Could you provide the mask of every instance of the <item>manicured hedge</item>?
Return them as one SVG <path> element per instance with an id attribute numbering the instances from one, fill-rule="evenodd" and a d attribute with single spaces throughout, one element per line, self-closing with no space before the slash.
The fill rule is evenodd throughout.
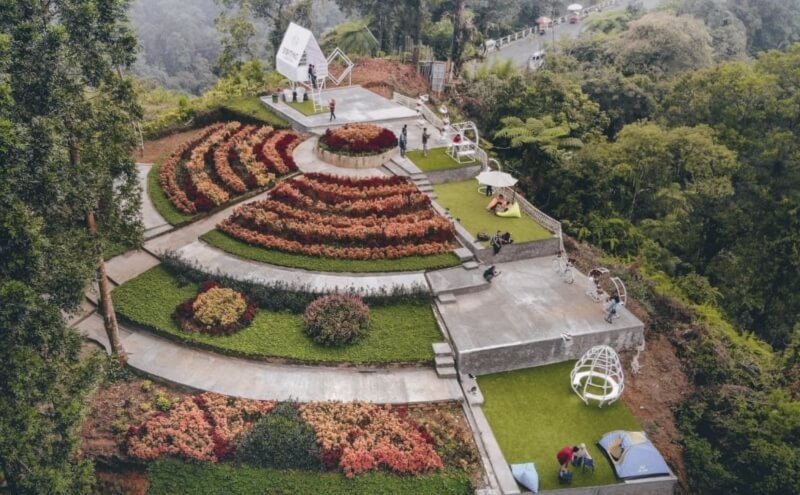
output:
<path id="1" fill-rule="evenodd" d="M 237 495 L 270 494 L 383 495 L 467 495 L 473 492 L 468 478 L 464 473 L 448 471 L 434 474 L 410 477 L 381 473 L 363 473 L 350 480 L 340 473 L 325 473 L 243 467 L 238 468 L 230 464 L 192 464 L 174 459 L 163 459 L 152 464 L 149 470 L 149 495 L 201 495 L 214 494 Z"/>
<path id="2" fill-rule="evenodd" d="M 456 266 L 461 263 L 457 256 L 451 252 L 422 256 L 409 256 L 397 259 L 356 260 L 316 257 L 278 251 L 250 245 L 242 241 L 233 238 L 217 230 L 213 230 L 199 237 L 209 244 L 239 257 L 259 262 L 314 271 L 366 273 L 373 272 L 387 272 L 433 270 Z"/>
<path id="3" fill-rule="evenodd" d="M 158 266 L 114 289 L 113 295 L 117 314 L 124 319 L 139 326 L 150 329 L 172 339 L 227 354 L 258 358 L 280 358 L 309 363 L 346 363 L 369 364 L 432 362 L 433 358 L 432 343 L 443 339 L 428 302 L 411 302 L 372 308 L 372 330 L 364 339 L 345 348 L 330 348 L 313 343 L 305 334 L 302 314 L 261 309 L 248 327 L 231 336 L 216 336 L 183 332 L 170 317 L 178 305 L 196 294 L 197 285 L 174 277 L 162 266 Z"/>

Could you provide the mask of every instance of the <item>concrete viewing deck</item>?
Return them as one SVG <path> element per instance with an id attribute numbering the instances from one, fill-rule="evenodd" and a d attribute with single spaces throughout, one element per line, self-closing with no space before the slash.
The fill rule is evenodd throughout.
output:
<path id="1" fill-rule="evenodd" d="M 478 292 L 457 294 L 454 301 L 436 303 L 452 340 L 460 372 L 480 375 L 544 365 L 578 358 L 593 345 L 607 344 L 618 350 L 633 348 L 643 341 L 643 324 L 626 309 L 622 309 L 612 324 L 605 323 L 602 305 L 591 301 L 585 293 L 589 279 L 576 270 L 574 285 L 566 284 L 552 269 L 552 256 L 496 264 L 502 275 L 492 281 L 490 288 Z"/>
<path id="2" fill-rule="evenodd" d="M 271 110 L 294 123 L 294 127 L 299 130 L 316 134 L 322 134 L 329 127 L 353 123 L 371 123 L 416 118 L 418 114 L 413 110 L 393 102 L 360 86 L 354 86 L 326 89 L 322 93 L 322 99 L 326 106 L 326 110 L 322 113 L 307 116 L 286 103 L 281 99 L 275 104 L 270 97 L 264 97 L 260 100 Z M 336 100 L 336 119 L 331 122 L 327 108 L 327 104 L 332 98 Z"/>

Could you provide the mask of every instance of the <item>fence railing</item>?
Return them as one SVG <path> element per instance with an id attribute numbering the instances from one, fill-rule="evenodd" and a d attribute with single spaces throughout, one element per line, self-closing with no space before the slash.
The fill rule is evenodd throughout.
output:
<path id="1" fill-rule="evenodd" d="M 519 40 L 524 39 L 533 34 L 540 32 L 540 25 L 526 28 L 520 31 L 497 39 L 490 39 L 485 42 L 485 46 L 487 50 L 493 48 L 498 50 L 504 46 Z M 583 18 L 589 15 L 590 13 L 599 11 L 609 7 L 615 6 L 619 4 L 621 0 L 609 0 L 584 8 L 581 12 L 580 17 Z M 550 27 L 568 22 L 569 16 L 562 16 L 554 18 L 548 27 Z"/>
<path id="2" fill-rule="evenodd" d="M 561 222 L 551 217 L 537 208 L 524 197 L 510 188 L 506 187 L 501 189 L 503 193 L 506 197 L 514 197 L 515 201 L 519 203 L 521 210 L 534 219 L 547 230 L 555 235 L 559 240 L 559 250 L 564 251 L 562 227 Z"/>

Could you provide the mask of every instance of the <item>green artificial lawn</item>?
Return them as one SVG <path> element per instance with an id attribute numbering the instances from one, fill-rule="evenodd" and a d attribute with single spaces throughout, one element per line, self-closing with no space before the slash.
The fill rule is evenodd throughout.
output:
<path id="1" fill-rule="evenodd" d="M 161 187 L 159 180 L 159 173 L 163 159 L 161 159 L 155 162 L 148 173 L 147 188 L 147 192 L 155 208 L 158 212 L 166 221 L 172 225 L 179 225 L 190 222 L 196 218 L 197 214 L 186 214 L 177 209 L 169 199 Z"/>
<path id="2" fill-rule="evenodd" d="M 236 467 L 229 463 L 191 463 L 177 459 L 163 458 L 150 465 L 148 495 L 199 495 L 216 494 L 237 495 L 270 494 L 374 495 L 469 495 L 472 491 L 469 478 L 463 472 L 449 471 L 417 476 L 403 476 L 382 472 L 360 473 L 350 480 L 340 473 L 328 473 L 248 467 Z"/>
<path id="3" fill-rule="evenodd" d="M 266 108 L 259 97 L 238 97 L 226 101 L 221 106 L 232 111 L 262 122 L 264 125 L 268 125 L 279 128 L 289 128 L 291 123 Z"/>
<path id="4" fill-rule="evenodd" d="M 480 231 L 492 236 L 497 230 L 510 232 L 515 243 L 519 243 L 552 238 L 554 236 L 531 218 L 523 213 L 521 218 L 508 218 L 500 217 L 485 209 L 491 198 L 478 192 L 478 182 L 474 180 L 439 184 L 433 186 L 438 197 L 436 201 L 441 205 L 449 210 L 451 215 L 456 218 L 475 238 Z"/>
<path id="5" fill-rule="evenodd" d="M 284 252 L 250 245 L 217 230 L 213 230 L 199 237 L 209 244 L 239 257 L 259 262 L 314 271 L 333 272 L 352 272 L 356 273 L 412 271 L 431 270 L 455 266 L 460 264 L 457 256 L 451 252 L 425 256 L 411 256 L 398 259 L 352 260 L 333 258 L 324 258 Z"/>
<path id="6" fill-rule="evenodd" d="M 532 462 L 536 465 L 542 490 L 559 488 L 557 453 L 564 446 L 585 443 L 595 461 L 596 472 L 582 472 L 580 468 L 572 468 L 574 475 L 571 485 L 575 487 L 610 484 L 618 482 L 610 462 L 596 443 L 604 434 L 614 430 L 641 430 L 640 426 L 622 401 L 600 408 L 595 405 L 586 406 L 572 390 L 569 382 L 573 361 L 558 364 L 484 376 L 478 379 L 480 388 L 485 398 L 483 409 L 508 464 Z"/>
<path id="7" fill-rule="evenodd" d="M 310 99 L 305 101 L 299 102 L 288 102 L 287 104 L 291 107 L 298 111 L 307 116 L 319 114 L 328 112 L 328 108 L 324 107 L 316 112 L 313 107 L 313 103 Z"/>
<path id="8" fill-rule="evenodd" d="M 407 151 L 406 156 L 419 168 L 425 172 L 439 170 L 453 169 L 477 165 L 479 162 L 463 163 L 459 163 L 447 155 L 447 147 L 441 147 L 439 148 L 432 148 L 428 150 L 428 157 L 423 156 L 422 150 Z"/>
<path id="9" fill-rule="evenodd" d="M 170 317 L 177 306 L 195 295 L 198 287 L 192 283 L 183 285 L 164 268 L 157 266 L 114 289 L 113 296 L 117 313 L 133 323 L 182 341 L 224 353 L 259 358 L 283 358 L 307 362 L 374 364 L 405 362 L 431 362 L 433 358 L 432 344 L 443 339 L 429 303 L 409 303 L 371 308 L 372 328 L 367 336 L 355 344 L 340 348 L 325 347 L 315 344 L 304 334 L 302 314 L 259 310 L 251 325 L 230 336 L 216 336 L 183 332 Z"/>

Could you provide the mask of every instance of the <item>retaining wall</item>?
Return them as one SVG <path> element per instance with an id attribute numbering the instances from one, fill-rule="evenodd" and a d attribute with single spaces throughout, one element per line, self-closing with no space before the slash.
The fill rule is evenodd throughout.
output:
<path id="1" fill-rule="evenodd" d="M 323 161 L 336 166 L 344 168 L 357 169 L 378 168 L 388 161 L 393 157 L 399 153 L 399 148 L 393 148 L 379 155 L 353 156 L 339 154 L 329 151 L 323 149 L 316 145 L 315 150 L 315 155 Z"/>
<path id="2" fill-rule="evenodd" d="M 453 341 L 459 372 L 481 375 L 534 367 L 578 359 L 590 348 L 596 345 L 608 345 L 618 351 L 634 349 L 642 343 L 644 334 L 643 325 L 633 327 L 610 329 L 604 332 L 596 332 L 573 335 L 571 340 L 566 341 L 559 337 L 553 339 L 522 342 L 461 352 L 457 347 L 457 342 Z"/>
<path id="3" fill-rule="evenodd" d="M 437 170 L 425 172 L 431 184 L 438 184 L 450 182 L 458 182 L 468 180 L 476 177 L 480 172 L 483 167 L 480 163 L 475 163 L 477 164 L 453 169 Z"/>

